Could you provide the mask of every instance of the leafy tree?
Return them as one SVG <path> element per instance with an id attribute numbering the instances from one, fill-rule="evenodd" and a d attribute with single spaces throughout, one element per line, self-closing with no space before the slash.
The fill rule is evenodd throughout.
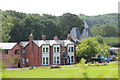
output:
<path id="1" fill-rule="evenodd" d="M 58 21 L 58 25 L 60 30 L 60 36 L 61 34 L 60 38 L 63 39 L 65 39 L 68 34 L 73 27 L 78 27 L 81 32 L 82 32 L 83 28 L 82 24 L 83 26 L 83 22 L 77 15 L 69 13 L 67 13 L 63 14 L 63 15 L 59 17 Z"/>
<path id="2" fill-rule="evenodd" d="M 109 53 L 109 46 L 104 43 L 103 42 L 101 37 L 92 37 L 84 39 L 80 42 L 82 43 L 77 46 L 78 47 L 77 51 L 77 55 L 82 56 L 86 56 L 86 60 L 87 58 L 88 60 L 92 58 L 90 57 L 93 57 L 97 55 L 102 55 L 106 57 L 108 57 Z"/>
<path id="3" fill-rule="evenodd" d="M 81 42 L 81 44 L 76 47 L 78 47 L 77 51 L 77 55 L 81 56 L 85 56 L 89 59 L 97 54 L 97 52 L 96 48 L 99 44 L 97 40 L 94 38 L 90 37 L 90 38 L 83 39 Z"/>

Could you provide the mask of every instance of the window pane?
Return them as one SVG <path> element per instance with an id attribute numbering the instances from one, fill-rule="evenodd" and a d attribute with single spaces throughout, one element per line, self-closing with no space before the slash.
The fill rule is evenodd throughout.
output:
<path id="1" fill-rule="evenodd" d="M 59 47 L 57 47 L 57 52 L 59 52 Z"/>
<path id="2" fill-rule="evenodd" d="M 71 56 L 71 61 L 73 64 L 73 56 Z"/>
<path id="3" fill-rule="evenodd" d="M 48 64 L 48 57 L 46 57 L 46 64 Z"/>
<path id="4" fill-rule="evenodd" d="M 46 52 L 48 52 L 48 47 L 46 47 Z"/>
<path id="5" fill-rule="evenodd" d="M 23 54 L 26 53 L 25 49 L 23 49 L 22 52 Z"/>
<path id="6" fill-rule="evenodd" d="M 74 50 L 73 46 L 72 48 L 71 46 L 71 52 L 75 51 Z"/>
<path id="7" fill-rule="evenodd" d="M 54 47 L 54 52 L 56 52 L 56 47 Z"/>
<path id="8" fill-rule="evenodd" d="M 54 57 L 54 64 L 56 64 L 56 57 Z"/>
<path id="9" fill-rule="evenodd" d="M 68 52 L 70 52 L 70 48 L 69 46 Z"/>
<path id="10" fill-rule="evenodd" d="M 45 52 L 45 48 L 43 48 L 43 52 Z"/>
<path id="11" fill-rule="evenodd" d="M 1 51 L 5 54 L 8 54 L 8 50 L 3 50 Z"/>
<path id="12" fill-rule="evenodd" d="M 19 50 L 15 50 L 15 54 L 19 54 Z"/>
<path id="13" fill-rule="evenodd" d="M 45 58 L 43 58 L 43 64 L 45 64 Z"/>
<path id="14" fill-rule="evenodd" d="M 59 64 L 59 57 L 57 57 L 57 64 Z"/>
<path id="15" fill-rule="evenodd" d="M 25 60 L 26 59 L 22 58 L 22 63 L 25 64 Z"/>

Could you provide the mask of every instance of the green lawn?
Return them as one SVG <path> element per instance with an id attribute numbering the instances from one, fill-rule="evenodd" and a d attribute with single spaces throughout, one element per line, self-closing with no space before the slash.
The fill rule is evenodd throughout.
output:
<path id="1" fill-rule="evenodd" d="M 27 68 L 18 69 L 10 70 L 5 70 L 3 73 L 3 77 L 6 78 L 88 78 L 86 77 L 91 78 L 118 78 L 118 69 L 117 62 L 112 63 L 114 62 L 111 63 L 106 66 L 96 66 L 92 67 L 87 65 L 84 65 L 87 67 L 83 67 L 79 64 L 75 65 L 69 65 L 61 66 L 61 69 L 51 69 L 48 67 L 42 67 L 36 68 L 32 70 L 30 70 Z M 85 72 L 86 74 L 86 75 L 84 74 Z"/>

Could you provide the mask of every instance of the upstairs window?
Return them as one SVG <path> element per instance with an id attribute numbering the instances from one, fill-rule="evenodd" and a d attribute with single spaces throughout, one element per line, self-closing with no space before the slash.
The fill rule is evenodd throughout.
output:
<path id="1" fill-rule="evenodd" d="M 45 48 L 43 46 L 43 52 L 45 52 Z"/>
<path id="2" fill-rule="evenodd" d="M 22 51 L 22 54 L 25 54 L 26 52 L 26 50 L 24 48 Z"/>
<path id="3" fill-rule="evenodd" d="M 21 52 L 19 50 L 15 50 L 15 54 L 19 54 Z"/>
<path id="4" fill-rule="evenodd" d="M 60 48 L 58 47 L 54 47 L 54 52 L 57 53 L 55 52 L 60 52 Z"/>
<path id="5" fill-rule="evenodd" d="M 48 52 L 48 47 L 46 47 L 46 52 Z"/>
<path id="6" fill-rule="evenodd" d="M 48 53 L 49 52 L 49 48 L 47 47 L 43 47 L 42 50 L 43 53 Z"/>
<path id="7" fill-rule="evenodd" d="M 58 46 L 57 48 L 57 52 L 60 52 L 60 50 Z"/>
<path id="8" fill-rule="evenodd" d="M 71 47 L 71 52 L 74 52 L 74 47 Z"/>
<path id="9" fill-rule="evenodd" d="M 68 52 L 74 52 L 74 47 L 69 47 L 68 50 Z"/>

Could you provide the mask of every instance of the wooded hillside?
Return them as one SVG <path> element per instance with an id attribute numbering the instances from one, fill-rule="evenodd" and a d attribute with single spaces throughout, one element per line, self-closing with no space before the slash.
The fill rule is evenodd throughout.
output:
<path id="1" fill-rule="evenodd" d="M 28 14 L 20 12 L 18 12 L 10 10 L 4 11 L 0 10 L 1 16 L 0 14 L 0 18 L 2 18 L 2 23 L 0 23 L 2 37 L 2 41 L 6 42 L 11 41 L 13 42 L 26 41 L 28 40 L 28 37 L 31 32 L 33 32 L 34 38 L 37 39 L 41 39 L 41 35 L 45 34 L 46 36 L 47 34 L 47 39 L 53 39 L 53 37 L 57 35 L 59 39 L 66 39 L 68 34 L 69 34 L 71 29 L 74 27 L 78 27 L 81 33 L 82 33 L 84 27 L 83 24 L 83 19 L 86 19 L 86 21 L 90 27 L 93 27 L 93 29 L 91 28 L 92 31 L 94 36 L 98 35 L 95 31 L 99 32 L 101 32 L 96 30 L 99 30 L 98 25 L 100 28 L 104 28 L 107 26 L 109 25 L 112 26 L 109 30 L 105 29 L 104 36 L 103 34 L 98 34 L 100 35 L 103 36 L 107 37 L 112 36 L 118 36 L 116 30 L 118 30 L 117 25 L 117 14 L 109 14 L 94 16 L 80 16 L 73 14 L 69 13 L 65 13 L 60 16 L 56 16 L 48 14 L 42 14 L 44 15 L 36 14 Z M 109 34 L 109 31 L 112 30 L 113 32 L 113 28 L 115 28 L 115 32 L 114 35 Z M 105 27 L 102 27 L 100 26 L 104 25 Z"/>

